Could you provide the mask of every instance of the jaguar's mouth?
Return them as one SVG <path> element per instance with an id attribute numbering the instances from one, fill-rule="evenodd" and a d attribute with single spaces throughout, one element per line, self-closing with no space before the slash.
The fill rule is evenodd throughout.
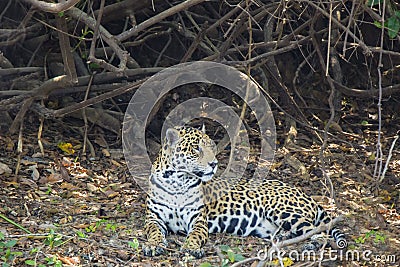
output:
<path id="1" fill-rule="evenodd" d="M 211 172 L 206 173 L 203 171 L 194 171 L 182 170 L 182 169 L 178 171 L 184 172 L 188 174 L 193 175 L 197 177 L 203 179 L 201 178 L 208 177 L 212 177 L 214 175 L 214 171 L 209 171 Z"/>
<path id="2" fill-rule="evenodd" d="M 193 171 L 193 174 L 199 177 L 200 177 L 204 176 L 204 172 L 202 171 Z"/>

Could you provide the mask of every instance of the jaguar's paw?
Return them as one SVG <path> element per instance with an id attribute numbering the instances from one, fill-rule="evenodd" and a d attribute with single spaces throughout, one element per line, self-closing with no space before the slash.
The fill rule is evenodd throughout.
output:
<path id="1" fill-rule="evenodd" d="M 164 253 L 164 248 L 159 245 L 154 245 L 149 243 L 145 243 L 142 247 L 143 254 L 146 256 L 147 256 L 151 257 L 160 255 Z"/>
<path id="2" fill-rule="evenodd" d="M 303 251 L 312 251 L 316 252 L 320 249 L 322 245 L 317 241 L 316 240 L 312 240 L 308 242 L 303 245 L 302 250 Z"/>
<path id="3" fill-rule="evenodd" d="M 181 250 L 182 252 L 187 253 L 198 259 L 203 257 L 204 255 L 204 250 L 202 248 L 194 249 L 184 248 L 184 246 Z"/>

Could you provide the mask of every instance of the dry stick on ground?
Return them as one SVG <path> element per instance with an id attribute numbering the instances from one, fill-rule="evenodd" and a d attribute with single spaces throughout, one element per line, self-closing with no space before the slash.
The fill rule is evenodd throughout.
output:
<path id="1" fill-rule="evenodd" d="M 190 7 L 206 1 L 207 0 L 187 0 L 160 13 L 152 17 L 130 29 L 116 36 L 116 39 L 121 42 L 127 39 L 136 35 L 141 31 L 161 21 L 166 18 Z"/>
<path id="2" fill-rule="evenodd" d="M 190 59 L 192 55 L 197 48 L 198 46 L 202 41 L 206 33 L 206 29 L 205 31 L 204 29 L 200 31 L 190 46 L 187 50 L 185 54 L 182 58 L 180 62 L 180 63 L 184 63 L 185 62 L 189 60 L 187 59 Z M 207 26 L 206 24 L 205 26 Z"/>
<path id="3" fill-rule="evenodd" d="M 24 117 L 29 108 L 33 102 L 33 97 L 31 97 L 29 98 L 24 100 L 24 101 L 19 111 L 13 121 L 9 129 L 10 134 L 12 134 L 16 133 L 17 129 L 21 127 L 19 126 L 22 125 Z"/>
<path id="4" fill-rule="evenodd" d="M 166 2 L 165 0 L 124 0 L 117 2 L 105 6 L 102 20 L 104 24 L 105 23 L 110 21 L 119 20 L 123 17 L 127 17 L 133 15 L 131 14 L 136 14 L 140 11 L 146 8 L 152 8 L 153 5 L 162 4 Z M 93 13 L 97 16 L 100 10 L 97 10 Z"/>
<path id="5" fill-rule="evenodd" d="M 83 145 L 82 152 L 85 156 L 86 153 L 86 145 L 89 140 L 87 136 L 88 126 L 88 122 L 86 114 L 86 108 L 83 108 L 82 111 L 82 115 L 84 122 L 84 141 Z M 90 76 L 92 77 L 91 78 L 87 87 L 83 101 L 86 101 L 88 97 L 89 93 L 93 80 L 93 78 L 95 74 L 94 74 Z M 90 155 L 93 157 L 95 157 L 95 155 Z M 104 2 L 104 0 L 101 1 Z M 96 36 L 95 34 L 94 36 Z"/>
<path id="6" fill-rule="evenodd" d="M 207 57 L 202 60 L 210 61 L 215 60 L 217 59 L 221 61 L 226 55 L 228 50 L 231 46 L 235 39 L 239 37 L 247 28 L 247 24 L 245 18 L 249 17 L 254 21 L 256 21 L 262 18 L 267 14 L 269 13 L 269 9 L 263 9 L 261 8 L 254 12 L 258 12 L 257 14 L 253 16 L 247 11 L 241 8 L 242 12 L 241 13 L 235 20 L 235 27 L 232 26 L 230 29 L 233 28 L 232 32 L 229 36 L 222 44 L 219 48 L 218 52 L 213 55 Z"/>
<path id="7" fill-rule="evenodd" d="M 12 68 L 12 65 L 10 68 L 4 69 L 0 69 L 0 76 L 11 75 L 22 75 L 35 72 L 43 72 L 43 68 L 41 67 L 22 67 Z"/>
<path id="8" fill-rule="evenodd" d="M 115 40 L 114 36 L 108 32 L 105 28 L 100 25 L 99 28 L 99 33 L 104 41 L 111 47 L 116 54 L 120 60 L 119 66 L 118 68 L 106 62 L 102 62 L 101 67 L 113 72 L 121 72 L 125 70 L 127 61 L 129 56 L 128 52 L 121 49 Z M 85 13 L 78 9 L 74 7 L 67 11 L 67 14 L 73 18 L 82 22 L 86 25 L 93 30 L 95 30 L 97 22 L 92 18 Z"/>
<path id="9" fill-rule="evenodd" d="M 332 78 L 337 81 L 341 83 L 343 82 L 343 75 L 339 60 L 338 54 L 335 48 L 336 46 L 331 44 L 335 44 L 340 38 L 339 34 L 339 30 L 336 25 L 332 25 L 331 19 L 329 22 L 328 41 L 326 65 L 325 76 L 327 76 L 331 73 Z M 337 90 L 331 82 L 330 87 L 335 89 L 333 92 L 333 97 L 332 101 L 333 107 L 333 112 L 341 109 L 341 103 L 342 97 L 341 92 Z M 330 11 L 332 15 L 332 17 L 337 19 L 337 12 L 334 12 L 332 3 L 329 3 L 330 7 Z M 336 122 L 340 119 L 338 114 L 334 114 L 334 119 Z"/>
<path id="10" fill-rule="evenodd" d="M 59 31 L 57 31 L 59 39 L 59 43 L 63 61 L 64 71 L 66 75 L 70 78 L 71 82 L 71 83 L 75 84 L 78 83 L 77 73 L 72 53 L 72 51 L 69 38 L 67 34 L 68 30 L 66 18 L 65 16 L 62 17 L 56 16 L 56 24 Z"/>
<path id="11" fill-rule="evenodd" d="M 242 122 L 245 120 L 246 110 L 248 106 L 249 98 L 249 92 L 251 85 L 249 77 L 250 77 L 251 68 L 249 65 L 246 70 L 247 79 L 245 95 L 242 107 L 241 106 L 240 116 L 234 132 L 233 139 L 231 145 L 231 149 L 235 149 L 237 144 L 239 143 L 238 141 L 240 137 L 239 133 Z M 251 18 L 247 17 L 248 30 L 249 38 L 248 42 L 249 44 L 253 43 L 253 34 L 251 22 Z M 226 171 L 230 171 L 234 156 L 234 153 L 230 153 L 228 163 L 226 167 Z M 251 45 L 249 45 L 247 54 L 249 58 L 251 58 L 252 50 L 252 49 Z M 246 10 L 250 9 L 249 8 L 249 5 L 247 1 L 246 2 Z"/>
<path id="12" fill-rule="evenodd" d="M 23 149 L 23 140 L 22 135 L 23 137 L 23 132 L 24 122 L 23 124 L 25 114 L 28 109 L 33 101 L 33 100 L 34 99 L 30 98 L 26 100 L 25 101 L 21 109 L 18 113 L 12 124 L 12 127 L 15 128 L 19 126 L 18 140 L 17 151 L 18 154 L 17 159 L 17 163 L 15 171 L 15 175 L 18 175 L 20 169 L 21 163 L 21 157 Z M 13 134 L 13 132 L 12 131 L 16 132 L 16 129 L 12 129 L 10 126 L 10 133 Z"/>
<path id="13" fill-rule="evenodd" d="M 43 144 L 41 140 L 43 130 L 44 122 L 44 117 L 39 117 L 39 121 L 40 121 L 37 137 L 38 145 L 40 149 L 41 154 L 42 156 L 46 155 L 44 153 L 44 149 Z M 44 101 L 42 99 L 41 101 L 41 105 L 44 105 Z"/>
<path id="14" fill-rule="evenodd" d="M 19 125 L 22 125 L 24 116 L 29 109 L 35 99 L 42 99 L 48 96 L 49 92 L 50 92 L 56 88 L 62 87 L 70 83 L 70 79 L 66 75 L 62 75 L 64 76 L 57 77 L 47 81 L 37 88 L 29 92 L 28 97 L 21 95 L 24 100 L 21 108 L 15 118 L 11 126 L 10 127 L 9 132 L 12 134 L 16 132 Z"/>
<path id="15" fill-rule="evenodd" d="M 374 89 L 366 90 L 354 88 L 350 88 L 333 80 L 331 77 L 326 77 L 327 79 L 332 81 L 332 82 L 336 87 L 336 89 L 340 90 L 344 95 L 360 98 L 367 98 L 378 97 L 379 95 L 379 89 Z M 392 95 L 396 94 L 400 94 L 400 84 L 396 84 L 398 85 L 392 85 L 382 88 L 382 96 L 385 97 L 389 97 Z"/>
<path id="16" fill-rule="evenodd" d="M 51 112 L 50 113 L 52 116 L 57 117 L 61 117 L 72 112 L 79 110 L 86 107 L 103 101 L 110 98 L 123 94 L 136 89 L 144 83 L 148 78 L 144 78 L 132 84 L 126 85 L 107 93 L 100 95 L 70 106 Z"/>
<path id="17" fill-rule="evenodd" d="M 352 32 L 345 26 L 339 21 L 336 18 L 332 17 L 332 22 L 336 24 L 339 28 L 348 33 L 348 35 L 354 39 L 362 49 L 366 55 L 370 55 L 371 53 L 371 51 L 367 45 L 362 41 Z M 304 2 L 312 6 L 326 17 L 328 18 L 330 17 L 329 13 L 312 1 L 308 0 L 302 0 L 299 2 Z"/>
<path id="18" fill-rule="evenodd" d="M 298 114 L 301 119 L 311 125 L 308 121 L 306 117 L 294 99 L 291 95 L 288 88 L 284 82 L 281 74 L 276 63 L 275 59 L 272 55 L 265 64 L 267 69 L 270 73 L 274 80 L 274 83 L 282 89 L 279 93 L 280 96 L 287 106 L 292 112 L 292 114 Z M 274 16 L 270 15 L 267 16 L 267 21 L 264 26 L 264 41 L 267 42 L 272 40 Z M 268 52 L 272 52 L 271 49 L 267 49 Z M 248 62 L 252 61 L 249 58 Z"/>
<path id="19" fill-rule="evenodd" d="M 351 10 L 349 16 L 349 20 L 346 28 L 344 40 L 344 44 L 342 52 L 342 57 L 345 58 L 346 52 L 346 46 L 349 33 L 351 25 L 353 24 L 354 11 L 356 4 L 359 5 L 358 1 L 352 1 L 352 5 Z M 363 6 L 367 6 L 369 5 L 365 5 L 361 4 Z"/>
<path id="20" fill-rule="evenodd" d="M 379 93 L 377 106 L 378 112 L 378 132 L 376 148 L 376 156 L 374 172 L 374 176 L 378 181 L 382 173 L 383 163 L 383 155 L 381 139 L 382 119 L 382 74 L 381 69 L 383 66 L 382 60 L 383 56 L 382 52 L 379 53 L 379 58 L 377 66 L 378 79 L 378 83 Z M 383 50 L 384 43 L 385 27 L 381 27 L 380 48 Z M 384 25 L 385 21 L 386 3 L 388 3 L 384 0 L 383 3 L 382 14 L 381 25 Z"/>
<path id="21" fill-rule="evenodd" d="M 376 183 L 376 187 L 380 185 L 380 184 L 383 180 L 388 169 L 389 165 L 391 159 L 393 154 L 393 150 L 398 139 L 399 139 L 400 135 L 400 131 L 398 131 L 397 134 L 394 139 L 389 150 L 388 155 L 384 168 L 382 172 L 382 174 L 379 179 Z"/>
<path id="22" fill-rule="evenodd" d="M 319 158 L 321 166 L 321 170 L 325 179 L 325 181 L 329 183 L 330 198 L 335 200 L 335 204 L 336 202 L 334 192 L 334 188 L 331 180 L 326 170 L 325 158 L 324 153 L 327 146 L 328 138 L 328 134 L 330 127 L 334 120 L 335 116 L 335 107 L 333 102 L 335 95 L 335 87 L 330 79 L 327 80 L 331 90 L 328 100 L 330 111 L 330 117 L 324 128 L 323 141 L 320 149 Z M 317 42 L 316 35 L 314 29 L 314 23 L 318 16 L 316 16 L 313 23 L 311 24 L 310 31 L 310 35 L 312 39 L 313 45 L 319 59 L 321 67 L 327 78 L 329 76 L 320 47 L 319 43 Z"/>
<path id="23" fill-rule="evenodd" d="M 107 69 L 107 68 L 109 64 L 103 60 L 99 59 L 98 60 L 95 56 L 96 42 L 99 37 L 99 31 L 100 23 L 102 18 L 105 2 L 105 0 L 101 0 L 99 12 L 98 13 L 96 22 L 90 48 L 88 60 L 90 61 L 88 62 L 93 62 L 97 64 L 102 67 Z"/>
<path id="24" fill-rule="evenodd" d="M 8 46 L 16 44 L 16 43 L 22 39 L 24 39 L 26 35 L 26 26 L 27 24 L 31 19 L 35 12 L 35 10 L 34 9 L 30 9 L 25 16 L 14 32 L 14 34 L 10 36 L 8 40 L 3 42 L 0 42 L 0 47 L 3 46 Z"/>
<path id="25" fill-rule="evenodd" d="M 56 77 L 45 82 L 38 88 L 31 91 L 0 91 L 0 95 L 16 95 L 8 99 L 0 100 L 0 110 L 8 110 L 14 106 L 19 104 L 29 97 L 34 96 L 36 100 L 44 99 L 51 95 L 56 95 L 74 92 L 82 92 L 86 91 L 86 87 L 89 82 L 91 76 L 78 77 L 78 82 L 79 86 L 70 87 L 67 76 Z M 133 77 L 139 75 L 150 75 L 165 69 L 161 67 L 155 68 L 129 69 L 124 72 L 126 77 Z M 120 74 L 109 72 L 97 74 L 93 79 L 96 84 L 109 82 L 119 78 Z M 103 91 L 118 90 L 122 85 L 94 85 L 98 87 L 97 91 Z"/>
<path id="26" fill-rule="evenodd" d="M 69 9 L 79 2 L 81 0 L 71 0 L 61 3 L 49 3 L 41 1 L 35 0 L 23 0 L 26 2 L 39 9 L 39 10 L 51 13 L 57 13 L 65 11 Z"/>

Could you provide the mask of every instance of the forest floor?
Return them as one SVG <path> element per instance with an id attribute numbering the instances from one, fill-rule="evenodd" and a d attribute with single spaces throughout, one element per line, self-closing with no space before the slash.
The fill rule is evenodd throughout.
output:
<path id="1" fill-rule="evenodd" d="M 205 257 L 199 260 L 180 254 L 179 249 L 185 237 L 170 235 L 166 254 L 152 258 L 144 257 L 141 250 L 145 235 L 143 231 L 146 193 L 140 188 L 127 168 L 122 148 L 120 132 L 125 110 L 134 91 L 152 74 L 179 63 L 198 61 L 222 62 L 246 73 L 265 89 L 263 93 L 271 101 L 277 130 L 277 149 L 269 178 L 278 179 L 301 189 L 313 197 L 334 216 L 340 215 L 343 219 L 337 226 L 347 235 L 348 249 L 341 256 L 329 249 L 322 257 L 300 259 L 295 254 L 302 244 L 285 247 L 283 262 L 273 259 L 265 266 L 400 266 L 400 140 L 391 148 L 400 133 L 400 64 L 399 41 L 400 7 L 398 1 L 337 1 L 334 6 L 330 1 L 173 1 L 64 1 L 77 6 L 51 14 L 43 8 L 34 7 L 30 1 L 0 1 L 0 188 L 0 261 L 3 266 L 237 266 L 261 266 L 259 257 L 268 247 L 268 243 L 256 238 L 244 238 L 224 234 L 212 235 L 205 247 Z M 225 102 L 234 110 L 240 110 L 243 101 L 231 91 L 210 90 L 206 85 L 199 90 L 174 88 L 151 112 L 147 132 L 149 154 L 156 155 L 163 121 L 178 104 L 194 97 L 208 97 Z M 378 137 L 378 106 L 382 111 L 381 143 L 383 156 L 382 169 L 387 170 L 382 180 L 374 175 Z M 323 156 L 320 156 L 324 128 L 334 107 L 338 116 L 331 126 Z M 217 143 L 222 139 L 221 132 L 208 128 L 208 133 Z M 225 151 L 218 155 L 221 169 L 229 157 Z M 325 170 L 332 183 L 332 187 L 321 171 L 321 157 L 325 162 Z M 291 116 L 299 118 L 293 129 L 289 129 Z M 379 94 L 383 106 L 377 105 Z M 249 132 L 257 133 L 257 125 Z"/>
<path id="2" fill-rule="evenodd" d="M 45 122 L 42 140 L 45 154 L 40 154 L 37 137 L 39 122 L 32 118 L 25 127 L 23 139 L 23 151 L 19 156 L 16 151 L 18 136 L 0 136 L 0 171 L 1 175 L 0 202 L 0 256 L 4 266 L 229 266 L 246 258 L 255 257 L 268 247 L 268 243 L 256 238 L 245 238 L 221 234 L 211 236 L 205 248 L 206 253 L 204 259 L 198 260 L 180 254 L 179 247 L 184 237 L 172 235 L 168 237 L 169 245 L 167 254 L 152 258 L 144 257 L 141 252 L 141 246 L 144 241 L 143 229 L 145 209 L 145 194 L 131 177 L 125 164 L 122 149 L 107 145 L 107 133 L 99 131 L 91 137 L 96 157 L 90 158 L 80 154 L 83 145 L 81 136 L 76 129 L 80 124 L 76 122 L 64 123 L 60 121 Z M 395 145 L 385 178 L 378 188 L 373 186 L 376 180 L 373 176 L 377 135 L 376 122 L 356 123 L 351 121 L 364 121 L 360 114 L 355 118 L 344 118 L 341 131 L 335 133 L 336 138 L 330 138 L 326 156 L 328 172 L 334 186 L 336 205 L 334 205 L 316 160 L 320 150 L 311 134 L 305 129 L 298 129 L 295 145 L 283 148 L 284 130 L 279 124 L 281 114 L 277 114 L 278 146 L 271 176 L 301 188 L 312 196 L 332 214 L 344 216 L 338 226 L 345 232 L 353 258 L 339 255 L 316 257 L 314 262 L 302 259 L 291 259 L 287 257 L 294 247 L 285 248 L 286 254 L 284 261 L 285 266 L 306 266 L 322 264 L 322 266 L 400 266 L 400 202 L 399 198 L 400 170 L 400 152 Z M 399 128 L 400 121 L 396 120 L 383 120 L 383 151 L 386 156 Z M 254 259 L 246 263 L 242 262 L 239 266 L 257 266 L 258 261 Z M 268 263 L 268 266 L 280 266 L 276 260 Z M 16 175 L 18 160 L 20 165 Z"/>

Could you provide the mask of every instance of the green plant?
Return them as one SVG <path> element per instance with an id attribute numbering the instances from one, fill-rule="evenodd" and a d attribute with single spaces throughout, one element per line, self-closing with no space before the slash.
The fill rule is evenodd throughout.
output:
<path id="1" fill-rule="evenodd" d="M 12 248 L 17 244 L 17 240 L 11 239 L 13 240 L 5 241 L 5 239 L 4 234 L 0 232 L 0 258 L 3 262 L 1 267 L 8 267 L 16 257 L 24 255 L 22 254 L 24 253 L 17 251 L 13 251 Z"/>
<path id="2" fill-rule="evenodd" d="M 106 226 L 106 230 L 110 230 L 114 232 L 116 231 L 117 225 L 112 223 L 107 223 Z"/>
<path id="3" fill-rule="evenodd" d="M 220 248 L 222 254 L 225 255 L 226 255 L 226 257 L 222 262 L 222 267 L 226 267 L 233 263 L 244 260 L 245 258 L 244 256 L 233 251 L 229 246 L 225 245 L 221 245 Z"/>
<path id="4" fill-rule="evenodd" d="M 237 253 L 231 248 L 227 245 L 222 245 L 220 246 L 219 246 L 221 253 L 227 257 L 223 259 L 221 265 L 221 267 L 227 267 L 231 265 L 232 265 L 232 263 L 238 262 L 244 260 L 245 258 L 244 256 L 238 253 Z M 212 267 L 214 266 L 210 263 L 208 262 L 204 262 L 200 264 L 199 267 Z M 239 249 L 234 249 L 237 250 Z"/>
<path id="5" fill-rule="evenodd" d="M 59 234 L 56 234 L 53 229 L 51 229 L 48 235 L 44 241 L 44 243 L 52 248 L 56 247 L 62 244 L 63 243 L 62 238 L 63 237 Z"/>
<path id="6" fill-rule="evenodd" d="M 47 257 L 45 258 L 47 265 L 50 265 L 56 267 L 61 267 L 63 266 L 61 261 L 57 259 L 58 258 L 54 255 L 55 256 Z"/>
<path id="7" fill-rule="evenodd" d="M 37 266 L 37 264 L 36 260 L 25 260 L 25 264 L 31 266 Z"/>
<path id="8" fill-rule="evenodd" d="M 137 253 L 139 249 L 139 242 L 135 237 L 133 240 L 128 242 L 129 246 L 134 250 L 136 250 Z"/>
<path id="9" fill-rule="evenodd" d="M 369 239 L 372 237 L 374 237 L 373 242 L 377 244 L 385 242 L 386 236 L 380 232 L 375 230 L 370 230 L 370 231 L 356 238 L 355 241 L 358 244 L 363 244 Z"/>
<path id="10" fill-rule="evenodd" d="M 89 225 L 89 226 L 85 228 L 85 231 L 88 233 L 94 232 L 93 233 L 96 231 L 97 227 L 96 225 Z"/>
<path id="11" fill-rule="evenodd" d="M 85 233 L 82 232 L 78 230 L 76 233 L 78 237 L 82 238 L 86 238 L 86 237 Z"/>
<path id="12" fill-rule="evenodd" d="M 374 240 L 374 243 L 383 243 L 381 244 L 385 243 L 386 236 L 383 234 L 379 232 L 376 232 Z"/>
<path id="13" fill-rule="evenodd" d="M 386 19 L 384 23 L 383 27 L 387 28 L 389 38 L 393 39 L 397 36 L 400 30 L 400 11 L 396 10 L 394 10 L 389 18 Z M 374 6 L 380 4 L 384 4 L 384 0 L 368 0 L 367 5 L 370 6 Z M 378 27 L 378 28 L 382 28 L 382 23 L 378 21 L 374 21 L 374 25 Z M 391 5 L 391 9 L 395 9 L 395 7 Z"/>

